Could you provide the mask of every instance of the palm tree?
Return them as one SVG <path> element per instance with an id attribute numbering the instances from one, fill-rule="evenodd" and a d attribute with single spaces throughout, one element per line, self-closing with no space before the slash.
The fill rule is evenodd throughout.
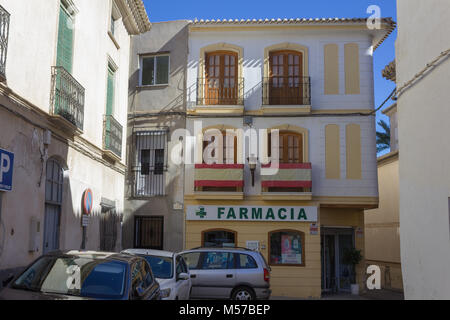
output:
<path id="1" fill-rule="evenodd" d="M 383 128 L 384 132 L 381 132 L 377 131 L 376 133 L 377 153 L 385 150 L 390 148 L 390 127 L 384 120 L 380 120 L 378 123 L 379 126 Z"/>

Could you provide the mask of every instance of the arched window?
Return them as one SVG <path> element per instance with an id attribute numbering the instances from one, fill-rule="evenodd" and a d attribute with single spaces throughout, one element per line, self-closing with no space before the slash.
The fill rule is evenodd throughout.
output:
<path id="1" fill-rule="evenodd" d="M 60 164 L 54 159 L 47 160 L 46 171 L 45 208 L 44 235 L 44 253 L 57 250 L 59 249 L 60 223 L 61 217 L 61 211 L 63 191 L 63 170 Z"/>
<path id="2" fill-rule="evenodd" d="M 230 51 L 216 51 L 212 52 L 206 53 L 206 65 L 204 87 L 205 85 L 205 95 L 204 97 L 206 105 L 236 105 L 239 97 L 238 65 L 238 53 Z"/>
<path id="3" fill-rule="evenodd" d="M 202 247 L 236 247 L 237 241 L 237 233 L 231 230 L 221 229 L 216 229 L 212 230 L 207 230 L 202 233 Z"/>
<path id="4" fill-rule="evenodd" d="M 279 163 L 284 164 L 301 163 L 305 162 L 303 160 L 304 156 L 303 135 L 299 133 L 288 131 L 279 131 L 279 150 L 278 157 Z M 270 133 L 268 141 L 269 145 L 268 151 L 269 153 L 269 157 L 275 156 L 276 152 L 272 148 L 276 146 L 272 146 L 272 136 Z"/>
<path id="5" fill-rule="evenodd" d="M 305 80 L 303 76 L 303 53 L 301 52 L 289 50 L 285 50 L 279 51 L 270 52 L 269 63 L 269 105 L 303 105 L 304 103 L 303 99 L 305 95 L 304 92 Z"/>
<path id="6" fill-rule="evenodd" d="M 269 265 L 305 266 L 305 238 L 304 233 L 294 230 L 278 230 L 269 233 Z"/>

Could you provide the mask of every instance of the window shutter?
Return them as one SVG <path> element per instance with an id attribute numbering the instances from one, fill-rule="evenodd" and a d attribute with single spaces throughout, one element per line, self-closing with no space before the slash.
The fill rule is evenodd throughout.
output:
<path id="1" fill-rule="evenodd" d="M 115 76 L 113 71 L 109 68 L 108 69 L 107 91 L 107 98 L 106 115 L 113 115 L 114 99 L 114 92 Z"/>
<path id="2" fill-rule="evenodd" d="M 63 66 L 70 74 L 72 71 L 73 47 L 73 22 L 71 17 L 66 11 L 63 7 L 60 8 L 59 29 L 58 34 L 57 57 L 57 66 Z"/>

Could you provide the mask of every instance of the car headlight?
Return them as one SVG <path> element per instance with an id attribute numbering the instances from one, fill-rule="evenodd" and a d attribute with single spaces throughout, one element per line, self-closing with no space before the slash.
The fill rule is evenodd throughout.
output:
<path id="1" fill-rule="evenodd" d="M 168 298 L 170 296 L 171 290 L 169 287 L 168 289 L 164 289 L 160 291 L 161 293 L 161 298 Z"/>

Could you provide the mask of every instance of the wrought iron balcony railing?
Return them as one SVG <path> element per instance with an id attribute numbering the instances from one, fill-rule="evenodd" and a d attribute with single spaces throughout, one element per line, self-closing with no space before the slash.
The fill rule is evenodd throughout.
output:
<path id="1" fill-rule="evenodd" d="M 10 15 L 0 4 L 0 81 L 4 81 L 6 78 L 6 63 L 9 31 Z"/>
<path id="2" fill-rule="evenodd" d="M 81 130 L 83 130 L 84 118 L 85 90 L 83 86 L 77 82 L 71 74 L 61 66 L 53 66 L 52 69 L 51 105 L 52 113 L 54 115 L 58 115 L 64 118 Z"/>
<path id="3" fill-rule="evenodd" d="M 271 77 L 267 77 L 263 79 L 263 105 L 311 105 L 311 82 L 310 77 L 290 76 L 273 76 Z"/>
<path id="4" fill-rule="evenodd" d="M 112 152 L 120 158 L 122 154 L 122 147 L 123 127 L 114 117 L 110 115 L 106 115 L 104 122 L 104 149 Z"/>
<path id="5" fill-rule="evenodd" d="M 197 83 L 197 105 L 244 105 L 244 78 L 198 78 Z"/>

